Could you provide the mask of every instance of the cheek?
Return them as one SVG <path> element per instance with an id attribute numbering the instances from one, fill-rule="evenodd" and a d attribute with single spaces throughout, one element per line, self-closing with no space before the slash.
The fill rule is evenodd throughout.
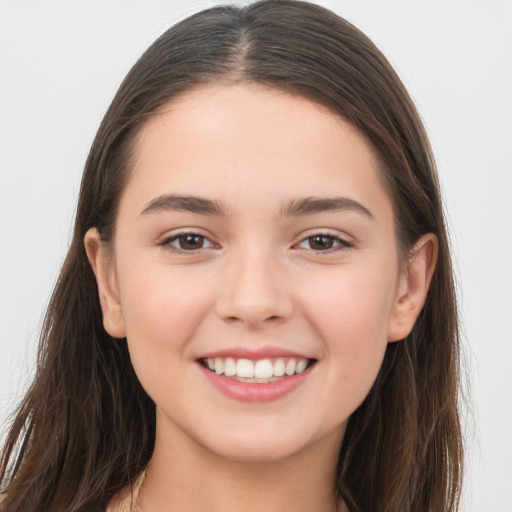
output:
<path id="1" fill-rule="evenodd" d="M 328 363 L 329 381 L 333 383 L 333 393 L 343 400 L 350 399 L 345 404 L 350 414 L 362 402 L 371 388 L 379 371 L 387 345 L 388 322 L 393 306 L 396 271 L 384 273 L 381 266 L 373 269 L 367 265 L 364 269 L 355 269 L 340 275 L 316 281 L 316 285 L 310 288 L 306 306 L 309 322 L 323 341 Z"/>
<path id="2" fill-rule="evenodd" d="M 355 267 L 315 276 L 303 291 L 304 303 L 312 324 L 316 326 L 319 330 L 327 332 L 328 346 L 333 348 L 346 343 L 351 345 L 357 342 L 368 344 L 379 344 L 387 342 L 387 326 L 392 311 L 395 295 L 397 270 L 367 265 L 363 267 Z"/>
<path id="3" fill-rule="evenodd" d="M 168 267 L 163 267 L 159 270 L 158 266 L 148 263 L 143 267 L 152 269 L 150 273 L 130 266 L 130 270 L 120 276 L 123 287 L 121 291 L 121 303 L 125 320 L 127 340 L 133 364 L 141 382 L 158 379 L 164 377 L 167 381 L 170 374 L 187 358 L 190 341 L 210 308 L 212 294 L 201 280 L 196 279 L 192 282 L 181 272 L 170 272 Z M 169 375 L 161 376 L 162 371 Z"/>

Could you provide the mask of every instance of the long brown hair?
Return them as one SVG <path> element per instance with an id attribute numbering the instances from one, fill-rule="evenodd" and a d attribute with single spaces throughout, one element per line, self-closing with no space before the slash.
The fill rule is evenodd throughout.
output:
<path id="1" fill-rule="evenodd" d="M 311 99 L 351 122 L 367 137 L 379 155 L 382 175 L 394 205 L 398 242 L 406 252 L 423 233 L 435 233 L 439 242 L 439 259 L 425 305 L 410 335 L 400 342 L 389 344 L 380 373 L 366 401 L 351 415 L 339 457 L 336 489 L 351 511 L 408 512 L 456 511 L 460 491 L 462 451 L 458 411 L 459 349 L 456 304 L 448 244 L 435 165 L 425 131 L 411 100 L 393 69 L 371 41 L 351 24 L 322 7 L 296 0 L 266 0 L 243 7 L 222 6 L 197 13 L 168 30 L 145 52 L 126 77 L 105 116 L 94 141 L 84 170 L 72 243 L 55 288 L 43 325 L 35 378 L 14 419 L 3 450 L 0 468 L 0 486 L 6 489 L 2 512 L 104 510 L 110 499 L 142 472 L 151 457 L 155 435 L 155 406 L 140 385 L 131 365 L 125 340 L 113 339 L 103 329 L 95 279 L 86 256 L 83 241 L 86 230 L 96 226 L 105 242 L 113 236 L 119 198 L 129 172 L 133 141 L 140 128 L 163 104 L 189 88 L 212 82 L 254 82 Z"/>

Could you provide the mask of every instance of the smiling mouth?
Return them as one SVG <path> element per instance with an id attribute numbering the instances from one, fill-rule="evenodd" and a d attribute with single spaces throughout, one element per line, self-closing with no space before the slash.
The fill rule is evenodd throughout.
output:
<path id="1" fill-rule="evenodd" d="M 199 361 L 202 365 L 213 373 L 224 376 L 237 381 L 251 383 L 267 383 L 272 382 L 303 373 L 307 369 L 317 362 L 315 359 L 298 358 L 268 358 L 256 360 L 228 357 L 218 357 L 214 358 L 204 358 Z"/>

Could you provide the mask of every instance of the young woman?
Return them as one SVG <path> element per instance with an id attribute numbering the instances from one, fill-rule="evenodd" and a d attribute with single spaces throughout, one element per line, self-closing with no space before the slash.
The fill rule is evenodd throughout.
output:
<path id="1" fill-rule="evenodd" d="M 392 511 L 452 511 L 458 506 L 462 453 L 458 409 L 458 346 L 456 308 L 449 254 L 434 162 L 423 127 L 410 99 L 391 67 L 371 42 L 353 26 L 321 7 L 295 0 L 264 0 L 242 8 L 225 6 L 203 11 L 172 27 L 148 49 L 124 80 L 98 131 L 83 176 L 73 240 L 46 316 L 36 377 L 12 424 L 1 460 L 2 511 L 195 511 L 199 510 Z"/>

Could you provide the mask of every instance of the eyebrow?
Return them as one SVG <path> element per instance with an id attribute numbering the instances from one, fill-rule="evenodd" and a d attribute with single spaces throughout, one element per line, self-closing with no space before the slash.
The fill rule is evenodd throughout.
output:
<path id="1" fill-rule="evenodd" d="M 182 196 L 171 194 L 164 194 L 156 198 L 149 202 L 140 215 L 144 215 L 164 211 L 184 211 L 197 214 L 206 215 L 212 215 L 224 217 L 228 216 L 226 209 L 220 202 L 204 198 L 192 196 Z"/>
<path id="2" fill-rule="evenodd" d="M 282 216 L 298 216 L 311 215 L 329 211 L 354 211 L 362 214 L 372 219 L 374 218 L 371 212 L 360 203 L 350 198 L 336 196 L 334 197 L 308 197 L 303 199 L 290 201 L 282 210 Z"/>
<path id="3" fill-rule="evenodd" d="M 203 215 L 210 215 L 224 217 L 230 216 L 225 207 L 221 202 L 200 197 L 194 196 L 183 196 L 171 194 L 165 194 L 155 198 L 146 205 L 140 216 L 164 211 L 183 211 Z M 372 213 L 360 203 L 352 199 L 348 198 L 335 196 L 336 197 L 309 197 L 291 201 L 281 209 L 281 216 L 294 217 L 312 215 L 329 211 L 355 211 L 373 219 Z"/>

